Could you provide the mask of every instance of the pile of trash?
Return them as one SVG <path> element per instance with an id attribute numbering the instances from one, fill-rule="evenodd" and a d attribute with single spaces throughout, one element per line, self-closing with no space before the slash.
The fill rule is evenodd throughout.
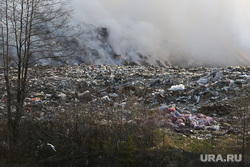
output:
<path id="1" fill-rule="evenodd" d="M 192 114 L 189 110 L 183 111 L 176 107 L 169 107 L 165 105 L 164 105 L 157 108 L 153 109 L 150 110 L 148 114 L 150 119 L 151 120 L 160 127 L 168 127 L 187 128 L 191 128 L 195 130 L 202 130 L 209 129 L 219 130 L 219 125 L 212 117 L 204 115 L 200 113 L 196 114 Z"/>
<path id="2" fill-rule="evenodd" d="M 108 108 L 113 113 L 121 113 L 121 120 L 108 120 L 112 122 L 124 122 L 122 123 L 136 122 L 135 117 L 131 116 L 135 107 L 148 114 L 148 120 L 156 123 L 161 127 L 171 127 L 190 128 L 196 130 L 201 130 L 211 128 L 218 130 L 222 128 L 219 124 L 224 118 L 229 117 L 227 113 L 220 112 L 219 116 L 215 106 L 211 111 L 203 112 L 202 107 L 211 105 L 227 103 L 237 98 L 237 94 L 245 89 L 249 89 L 250 85 L 250 67 L 242 67 L 208 68 L 200 67 L 187 69 L 175 66 L 162 67 L 148 66 L 125 66 L 89 65 L 81 64 L 79 65 L 63 65 L 58 67 L 37 65 L 29 70 L 28 96 L 25 100 L 25 108 L 28 113 L 22 117 L 24 118 L 31 114 L 36 121 L 50 120 L 54 119 L 59 112 L 65 112 L 65 106 L 69 108 L 85 105 L 86 111 L 93 111 L 93 106 L 95 106 L 95 112 L 101 114 L 104 107 Z M 6 97 L 6 92 L 4 88 L 4 79 L 0 79 L 0 91 L 1 95 L 0 100 L 0 118 L 5 116 L 4 108 Z M 108 121 L 102 118 L 101 123 Z M 0 72 L 0 77 L 3 78 L 2 72 Z M 140 117 L 136 119 L 145 119 Z"/>

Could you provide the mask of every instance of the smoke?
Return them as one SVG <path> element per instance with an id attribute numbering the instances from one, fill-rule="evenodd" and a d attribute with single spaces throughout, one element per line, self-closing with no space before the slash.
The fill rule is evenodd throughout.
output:
<path id="1" fill-rule="evenodd" d="M 249 65 L 250 59 L 250 1 L 248 0 L 168 0 L 81 0 L 73 0 L 72 4 L 74 9 L 74 18 L 76 20 L 102 27 L 107 27 L 109 31 L 109 42 L 116 53 L 122 55 L 123 58 L 129 57 L 138 62 L 138 53 L 145 55 L 150 55 L 150 61 L 154 64 L 155 59 L 166 60 L 171 63 L 185 66 L 194 65 L 220 66 L 231 65 Z"/>

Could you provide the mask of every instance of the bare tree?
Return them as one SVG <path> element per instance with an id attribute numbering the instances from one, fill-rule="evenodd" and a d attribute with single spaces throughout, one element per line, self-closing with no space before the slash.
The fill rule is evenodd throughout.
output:
<path id="1" fill-rule="evenodd" d="M 236 107 L 237 105 L 238 110 L 234 113 L 235 121 L 235 125 L 237 129 L 237 139 L 236 143 L 238 148 L 238 144 L 241 143 L 241 146 L 239 151 L 242 155 L 242 162 L 246 162 L 245 161 L 247 157 L 246 154 L 247 156 L 248 149 L 246 149 L 248 146 L 248 134 L 250 126 L 249 127 L 250 116 L 249 107 L 250 107 L 249 103 L 250 97 L 249 98 L 250 92 L 250 87 L 248 86 L 245 87 L 237 93 L 237 98 L 235 102 Z M 238 135 L 241 134 L 240 136 Z"/>
<path id="2" fill-rule="evenodd" d="M 246 157 L 246 147 L 249 129 L 248 125 L 249 125 L 250 112 L 249 111 L 249 99 L 250 91 L 249 87 L 247 87 L 241 91 L 241 97 L 238 101 L 239 106 L 240 104 L 241 120 L 242 138 L 242 155 L 243 163 Z"/>
<path id="3" fill-rule="evenodd" d="M 37 60 L 41 59 L 54 57 L 56 55 L 61 56 L 63 49 L 67 49 L 68 45 L 64 42 L 68 36 L 68 32 L 71 27 L 67 25 L 70 17 L 70 11 L 67 7 L 67 0 L 2 0 L 0 3 L 0 22 L 1 20 L 0 29 L 1 30 L 0 37 L 0 52 L 4 74 L 5 85 L 7 101 L 6 105 L 8 122 L 10 148 L 12 144 L 18 142 L 19 134 L 18 128 L 20 124 L 22 116 L 24 113 L 24 101 L 26 97 L 28 88 L 27 87 L 29 67 Z"/>

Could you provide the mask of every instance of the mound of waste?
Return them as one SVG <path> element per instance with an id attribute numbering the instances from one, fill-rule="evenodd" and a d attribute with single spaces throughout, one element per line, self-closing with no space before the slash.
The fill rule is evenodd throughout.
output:
<path id="1" fill-rule="evenodd" d="M 232 120 L 240 121 L 240 115 L 234 114 L 240 112 L 238 107 L 233 105 L 239 97 L 244 96 L 249 98 L 249 94 L 243 94 L 249 92 L 250 82 L 250 67 L 242 67 L 208 68 L 200 67 L 187 69 L 175 66 L 162 67 L 148 66 L 126 66 L 88 65 L 82 64 L 73 66 L 67 65 L 57 66 L 59 67 L 37 65 L 29 70 L 28 96 L 25 100 L 25 106 L 26 112 L 22 119 L 29 117 L 37 121 L 52 120 L 56 118 L 59 112 L 71 111 L 74 105 L 75 108 L 83 106 L 86 112 L 94 112 L 99 116 L 105 115 L 103 110 L 109 110 L 113 115 L 118 114 L 119 118 L 114 116 L 108 119 L 103 116 L 95 121 L 101 124 L 109 123 L 129 124 L 150 122 L 162 128 L 185 129 L 199 131 L 207 131 L 207 130 L 228 132 L 232 130 L 234 124 Z M 4 118 L 6 113 L 4 111 L 6 100 L 6 92 L 4 88 L 4 79 L 0 79 L 0 85 L 1 99 L 0 106 L 0 118 Z M 0 70 L 0 77 L 3 78 L 2 70 Z M 135 116 L 136 111 L 141 113 Z"/>
<path id="2" fill-rule="evenodd" d="M 191 114 L 191 112 L 187 111 L 189 110 L 183 111 L 179 109 L 178 108 L 178 112 L 175 107 L 172 107 L 170 108 L 166 106 L 162 106 L 155 109 L 151 109 L 149 113 L 151 119 L 157 123 L 161 127 L 178 127 L 183 128 L 188 127 L 198 130 L 208 128 L 213 126 L 210 125 L 214 125 L 217 123 L 216 122 L 212 117 L 206 116 L 200 113 L 196 114 Z M 217 126 L 216 130 L 219 130 L 219 126 Z M 157 113 L 157 116 L 154 115 Z M 156 116 L 157 117 L 159 118 L 157 120 Z"/>

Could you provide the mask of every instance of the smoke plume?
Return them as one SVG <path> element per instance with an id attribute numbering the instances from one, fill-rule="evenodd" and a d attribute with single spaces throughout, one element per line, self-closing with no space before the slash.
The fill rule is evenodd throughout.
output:
<path id="1" fill-rule="evenodd" d="M 155 0 L 73 0 L 72 4 L 74 9 L 74 16 L 75 20 L 102 27 L 108 28 L 109 34 L 108 40 L 115 52 L 124 58 L 129 57 L 137 61 L 137 57 L 138 53 L 149 56 L 150 62 L 151 60 L 153 65 L 155 60 L 167 61 L 170 63 L 184 66 L 197 65 L 215 66 L 238 65 L 249 65 L 250 59 L 250 1 L 248 0 Z"/>

